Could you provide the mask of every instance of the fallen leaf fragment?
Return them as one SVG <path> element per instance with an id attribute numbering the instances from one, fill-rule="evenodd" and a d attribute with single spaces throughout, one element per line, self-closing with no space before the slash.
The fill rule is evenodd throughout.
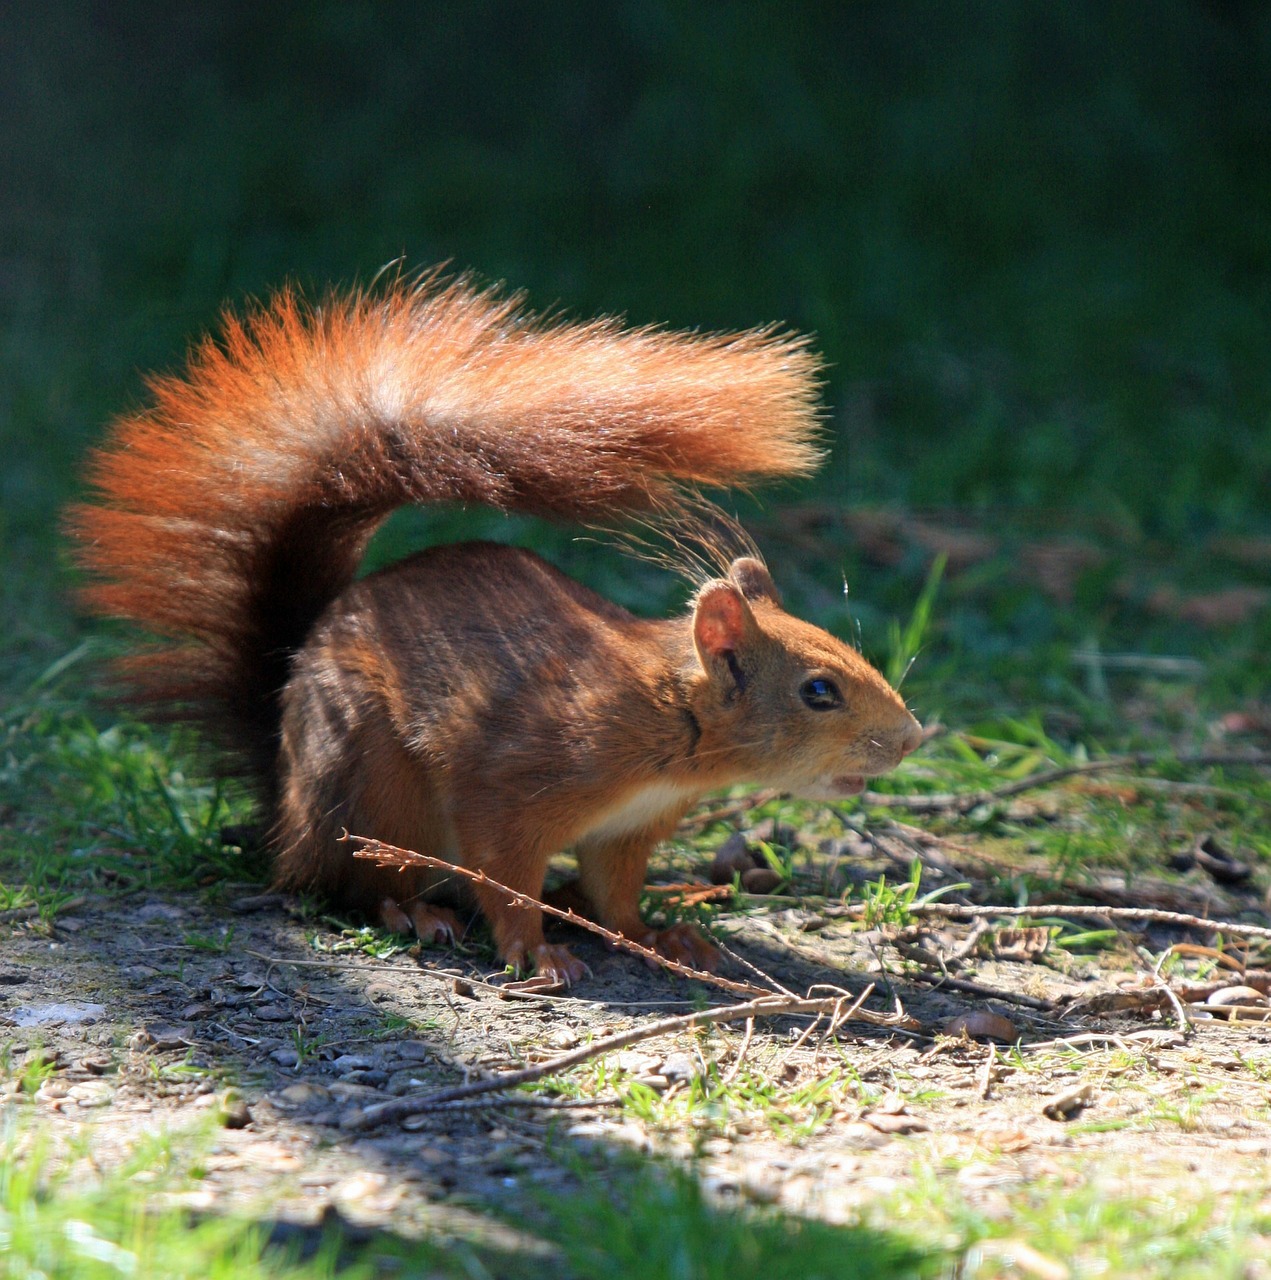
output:
<path id="1" fill-rule="evenodd" d="M 134 1037 L 160 1050 L 167 1050 L 184 1048 L 191 1044 L 192 1031 L 188 1026 L 163 1023 L 152 1023 L 147 1025 Z"/>
<path id="2" fill-rule="evenodd" d="M 543 973 L 520 980 L 510 981 L 500 985 L 500 998 L 509 999 L 505 992 L 516 992 L 540 995 L 555 995 L 565 993 L 568 985 Z"/>
<path id="3" fill-rule="evenodd" d="M 1021 1034 L 1014 1024 L 1004 1017 L 986 1010 L 976 1010 L 971 1012 L 958 1015 L 948 1021 L 942 1029 L 943 1034 L 977 1040 L 990 1040 L 1010 1044 L 1019 1040 Z"/>

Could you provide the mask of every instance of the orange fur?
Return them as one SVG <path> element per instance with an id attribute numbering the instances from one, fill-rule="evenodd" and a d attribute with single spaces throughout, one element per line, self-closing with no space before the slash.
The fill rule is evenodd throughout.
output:
<path id="1" fill-rule="evenodd" d="M 784 613 L 764 567 L 748 558 L 702 589 L 691 616 L 659 623 L 637 619 L 559 574 L 530 553 L 481 544 L 434 549 L 355 584 L 356 567 L 371 533 L 395 507 L 412 502 L 476 502 L 568 520 L 611 521 L 625 513 L 690 522 L 699 506 L 696 488 L 806 472 L 815 464 L 816 362 L 801 339 L 761 331 L 722 336 L 621 329 L 615 322 L 545 323 L 492 293 L 429 281 L 305 305 L 290 291 L 196 346 L 182 375 L 154 380 L 151 407 L 119 421 L 91 467 L 99 502 L 76 509 L 70 519 L 92 609 L 132 620 L 161 639 L 129 660 L 124 677 L 156 708 L 205 722 L 243 758 L 273 812 L 280 882 L 317 889 L 368 911 L 388 895 L 410 904 L 437 886 L 356 863 L 334 837 L 345 827 L 487 869 L 494 878 L 537 895 L 551 853 L 572 845 L 580 858 L 579 888 L 606 924 L 645 932 L 635 906 L 649 852 L 703 790 L 747 778 L 839 794 L 916 746 L 918 726 L 887 683 L 850 648 Z M 502 956 L 574 980 L 583 969 L 563 948 L 546 945 L 539 918 L 479 892 Z M 843 707 L 811 711 L 799 691 L 817 674 L 844 689 Z M 706 945 L 673 930 L 658 942 L 665 951 L 707 959 Z"/>

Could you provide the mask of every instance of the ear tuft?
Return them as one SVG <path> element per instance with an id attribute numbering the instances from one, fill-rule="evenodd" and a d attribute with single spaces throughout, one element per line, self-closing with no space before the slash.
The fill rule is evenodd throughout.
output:
<path id="1" fill-rule="evenodd" d="M 730 581 L 717 580 L 708 584 L 699 594 L 694 607 L 693 626 L 694 640 L 701 656 L 717 660 L 742 645 L 749 622 L 749 611 L 739 588 Z"/>
<path id="2" fill-rule="evenodd" d="M 735 584 L 747 600 L 766 599 L 779 606 L 781 602 L 780 594 L 766 566 L 755 557 L 742 557 L 733 561 L 728 574 L 729 580 Z"/>

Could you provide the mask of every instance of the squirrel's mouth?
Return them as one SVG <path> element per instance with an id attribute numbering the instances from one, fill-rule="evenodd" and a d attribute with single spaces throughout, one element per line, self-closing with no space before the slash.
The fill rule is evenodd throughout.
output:
<path id="1" fill-rule="evenodd" d="M 833 779 L 831 785 L 834 791 L 842 795 L 855 795 L 860 793 L 865 789 L 866 779 L 861 775 L 843 775 Z"/>

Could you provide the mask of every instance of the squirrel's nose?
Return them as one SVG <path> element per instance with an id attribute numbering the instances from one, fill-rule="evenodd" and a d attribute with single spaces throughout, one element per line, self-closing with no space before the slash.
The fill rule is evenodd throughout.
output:
<path id="1" fill-rule="evenodd" d="M 911 716 L 909 724 L 901 741 L 901 756 L 907 756 L 917 749 L 923 742 L 924 736 L 922 727 L 916 719 Z"/>

